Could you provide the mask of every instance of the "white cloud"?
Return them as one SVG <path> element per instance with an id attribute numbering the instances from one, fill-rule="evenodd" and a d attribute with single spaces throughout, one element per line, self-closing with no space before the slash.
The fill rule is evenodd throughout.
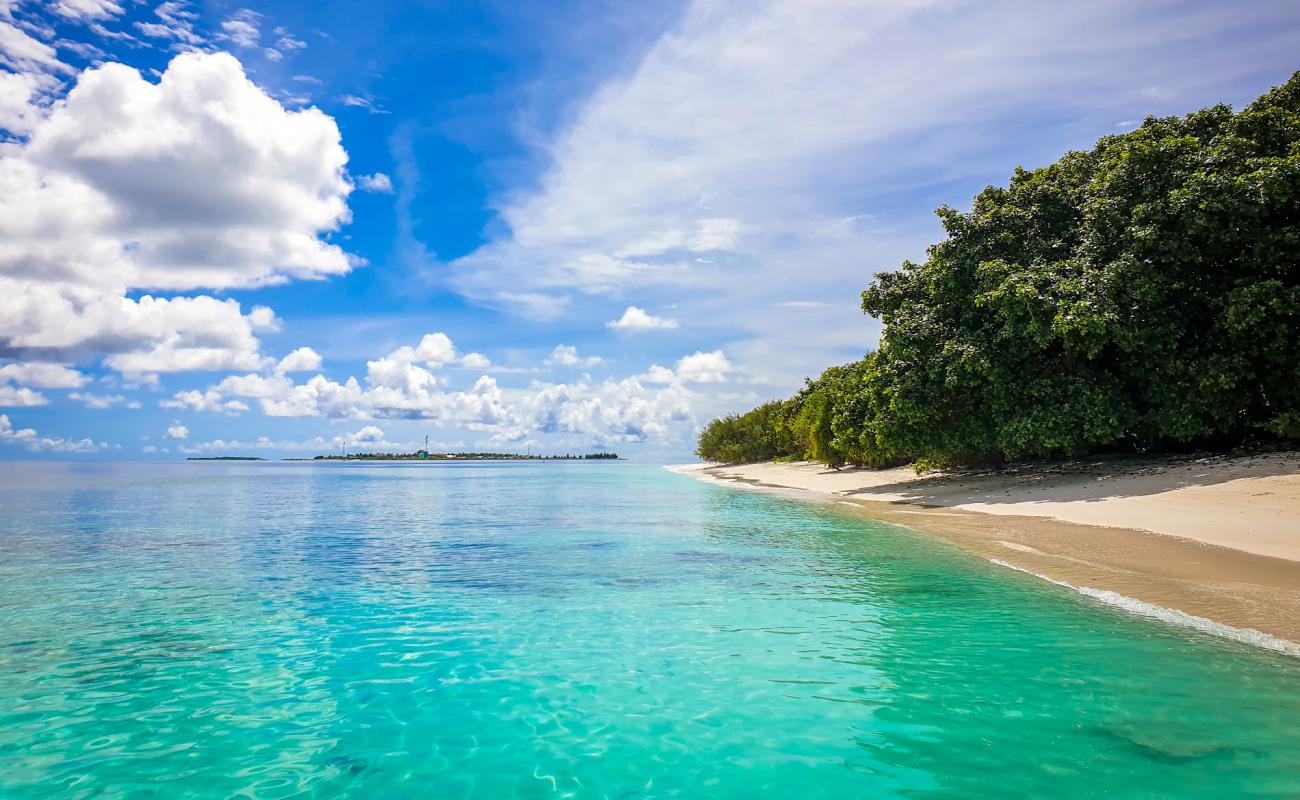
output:
<path id="1" fill-rule="evenodd" d="M 188 428 L 182 425 L 177 424 L 169 427 L 166 432 L 166 436 L 171 439 L 179 440 L 188 438 L 189 434 Z"/>
<path id="2" fill-rule="evenodd" d="M 31 362 L 32 363 L 10 363 L 0 367 L 0 384 L 8 381 L 43 388 L 80 388 L 90 380 L 84 375 L 76 370 L 60 364 Z"/>
<path id="3" fill-rule="evenodd" d="M 218 439 L 179 446 L 180 452 L 188 454 L 222 452 L 291 451 L 325 453 L 342 449 L 376 451 L 413 450 L 416 446 L 414 442 L 396 442 L 388 440 L 384 431 L 374 425 L 367 425 L 355 432 L 341 434 L 328 438 L 317 436 L 307 440 L 275 440 L 263 435 L 251 441 L 232 439 Z"/>
<path id="4" fill-rule="evenodd" d="M 260 35 L 260 25 L 261 15 L 249 9 L 244 8 L 237 11 L 221 22 L 221 31 L 219 38 L 229 41 L 239 47 L 246 48 L 258 47 Z"/>
<path id="5" fill-rule="evenodd" d="M 684 382 L 703 383 L 718 383 L 726 381 L 735 368 L 720 349 L 709 352 L 698 352 L 684 357 L 678 361 L 675 372 L 678 379 Z"/>
<path id="6" fill-rule="evenodd" d="M 556 346 L 545 361 L 544 364 L 548 366 L 558 366 L 586 368 L 600 364 L 602 360 L 599 356 L 586 357 L 580 356 L 575 346 L 561 344 Z"/>
<path id="7" fill-rule="evenodd" d="M 229 376 L 205 391 L 182 392 L 162 403 L 163 407 L 226 413 L 232 397 L 256 399 L 267 416 L 354 419 L 416 419 L 484 434 L 492 445 L 528 442 L 538 435 L 578 442 L 626 442 L 688 436 L 696 423 L 692 408 L 701 399 L 686 387 L 688 383 L 720 380 L 731 368 L 721 353 L 698 353 L 679 362 L 681 378 L 670 370 L 664 388 L 649 387 L 637 378 L 594 382 L 585 376 L 572 384 L 535 382 L 526 387 L 502 389 L 492 376 L 480 376 L 469 389 L 451 389 L 432 370 L 455 361 L 453 342 L 441 334 L 429 334 L 415 347 L 403 346 L 384 357 L 369 361 L 364 382 L 350 376 L 341 383 L 319 374 L 299 384 L 285 374 Z M 560 347 L 559 357 L 580 364 L 586 361 L 572 348 Z"/>
<path id="8" fill-rule="evenodd" d="M 387 441 L 384 431 L 375 425 L 367 425 L 353 433 L 335 436 L 332 441 L 335 447 L 344 447 L 353 448 L 357 447 L 388 448 L 395 446 L 395 443 Z"/>
<path id="9" fill-rule="evenodd" d="M 54 437 L 41 437 L 33 428 L 14 429 L 10 419 L 7 415 L 0 414 L 0 443 L 21 445 L 30 451 L 40 452 L 88 453 L 107 448 L 107 444 L 99 443 L 87 438 L 76 440 Z"/>
<path id="10" fill-rule="evenodd" d="M 666 439 L 674 429 L 680 431 L 693 425 L 690 393 L 678 384 L 659 390 L 648 389 L 633 377 L 620 381 L 607 381 L 597 384 L 583 380 L 573 384 L 535 384 L 515 398 L 506 423 L 497 429 L 495 439 L 502 442 L 519 441 L 538 434 L 578 434 L 610 443 Z"/>
<path id="11" fill-rule="evenodd" d="M 198 15 L 189 9 L 189 3 L 184 0 L 168 0 L 155 7 L 154 12 L 160 22 L 135 22 L 136 28 L 147 36 L 174 40 L 177 47 L 192 47 L 204 44 L 204 38 L 194 31 L 194 24 Z"/>
<path id="12" fill-rule="evenodd" d="M 97 22 L 90 22 L 87 27 L 94 33 L 107 40 L 115 40 L 135 42 L 138 41 L 134 36 L 125 32 L 111 30 L 102 24 Z"/>
<path id="13" fill-rule="evenodd" d="M 643 382 L 653 384 L 714 384 L 727 382 L 736 369 L 720 349 L 709 352 L 698 351 L 678 360 L 675 369 L 670 369 L 654 363 L 647 371 L 636 378 Z"/>
<path id="14" fill-rule="evenodd" d="M 226 440 L 220 438 L 209 441 L 177 446 L 178 452 L 189 455 L 204 453 L 237 451 L 244 452 L 269 449 L 299 449 L 286 442 L 274 442 L 267 437 L 263 436 L 254 441 Z M 165 448 L 161 452 L 168 452 Z"/>
<path id="15" fill-rule="evenodd" d="M 72 68 L 60 61 L 54 48 L 34 38 L 10 22 L 0 21 L 0 64 L 16 72 L 22 73 L 47 71 L 55 73 L 72 73 Z"/>
<path id="16" fill-rule="evenodd" d="M 14 387 L 3 383 L 0 387 L 0 406 L 7 407 L 25 407 L 46 405 L 48 401 L 45 396 L 26 387 Z"/>
<path id="17" fill-rule="evenodd" d="M 607 327 L 618 330 L 639 331 L 662 329 L 675 329 L 679 326 L 676 320 L 658 317 L 650 314 L 643 309 L 635 306 L 628 306 L 624 313 L 619 319 L 606 323 Z"/>
<path id="18" fill-rule="evenodd" d="M 268 416 L 301 417 L 320 416 L 342 418 L 369 418 L 374 415 L 367 406 L 365 394 L 356 379 L 351 377 L 342 385 L 320 375 L 316 375 L 303 384 L 290 385 L 286 391 L 276 397 L 260 399 L 261 411 Z"/>
<path id="19" fill-rule="evenodd" d="M 101 410 L 121 405 L 129 409 L 141 409 L 141 403 L 121 395 L 98 395 L 88 392 L 73 392 L 68 395 L 68 399 L 82 402 L 87 408 Z"/>
<path id="20" fill-rule="evenodd" d="M 53 87 L 53 81 L 48 76 L 37 73 L 17 73 L 0 71 L 0 128 L 17 135 L 26 135 L 37 126 L 45 112 L 45 94 Z"/>
<path id="21" fill-rule="evenodd" d="M 360 188 L 365 191 L 381 193 L 393 193 L 393 186 L 390 177 L 384 173 L 377 172 L 372 174 L 358 176 L 357 180 Z"/>
<path id="22" fill-rule="evenodd" d="M 390 112 L 376 104 L 375 100 L 368 96 L 353 94 L 344 94 L 338 100 L 344 105 L 350 107 L 362 108 L 372 114 L 388 114 Z"/>
<path id="23" fill-rule="evenodd" d="M 281 395 L 293 387 L 293 381 L 282 374 L 267 376 L 254 374 L 228 376 L 216 385 L 215 390 L 224 395 L 231 395 L 248 398 L 269 398 Z"/>
<path id="24" fill-rule="evenodd" d="M 123 13 L 123 8 L 111 0 L 55 0 L 50 7 L 53 12 L 71 20 L 82 21 L 100 20 L 112 18 Z"/>
<path id="25" fill-rule="evenodd" d="M 482 353 L 472 352 L 463 356 L 460 363 L 462 367 L 469 369 L 487 369 L 491 368 L 492 364 L 489 358 Z"/>
<path id="26" fill-rule="evenodd" d="M 173 398 L 159 401 L 159 406 L 165 408 L 187 410 L 198 412 L 221 413 L 236 415 L 249 409 L 248 405 L 240 401 L 227 401 L 216 391 L 210 389 L 205 391 L 191 390 L 176 393 Z"/>
<path id="27" fill-rule="evenodd" d="M 110 367 L 134 374 L 186 370 L 255 370 L 265 365 L 255 332 L 277 329 L 273 311 L 258 306 L 245 315 L 237 301 L 207 297 L 126 297 L 128 291 L 247 287 L 344 273 L 355 263 L 339 247 L 321 239 L 348 220 L 346 158 L 334 120 L 315 109 L 288 111 L 248 80 L 238 62 L 227 54 L 193 54 L 176 56 L 157 84 L 146 81 L 136 70 L 114 63 L 83 72 L 64 101 L 44 110 L 29 103 L 25 139 L 0 146 L 0 347 L 34 358 L 107 356 Z M 163 4 L 158 11 L 184 21 L 189 12 Z"/>
<path id="28" fill-rule="evenodd" d="M 650 368 L 643 374 L 637 377 L 640 381 L 653 384 L 669 384 L 677 381 L 677 374 L 672 370 L 656 364 L 652 364 Z"/>
<path id="29" fill-rule="evenodd" d="M 2 162 L 4 247 L 0 251 L 0 272 L 93 286 L 179 289 L 244 287 L 347 272 L 353 264 L 340 249 L 319 239 L 348 219 L 346 197 L 350 189 L 342 170 L 346 161 L 335 122 L 317 110 L 288 111 L 248 80 L 238 61 L 226 53 L 178 55 L 157 84 L 146 81 L 135 69 L 113 63 L 83 72 L 63 103 L 55 107 L 20 147 L 6 149 Z"/>
<path id="30" fill-rule="evenodd" d="M 274 370 L 280 373 L 306 371 L 315 371 L 320 369 L 322 362 L 322 358 L 316 351 L 309 347 L 300 347 L 281 359 Z"/>
<path id="31" fill-rule="evenodd" d="M 414 349 L 404 346 L 393 352 L 388 358 L 399 361 L 416 361 L 424 363 L 428 366 L 435 368 L 454 362 L 457 358 L 457 353 L 451 340 L 445 333 L 437 332 L 423 336 L 418 346 Z"/>

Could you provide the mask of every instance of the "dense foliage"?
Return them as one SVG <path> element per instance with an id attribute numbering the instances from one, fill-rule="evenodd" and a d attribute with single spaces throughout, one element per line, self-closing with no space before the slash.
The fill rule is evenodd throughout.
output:
<path id="1" fill-rule="evenodd" d="M 832 368 L 790 399 L 712 422 L 701 435 L 698 453 L 707 460 L 748 461 L 785 457 L 875 465 L 919 460 L 943 464 L 966 464 L 1113 450 L 1150 451 L 1194 445 L 1225 446 L 1254 437 L 1300 438 L 1300 79 L 1299 73 L 1237 114 L 1222 104 L 1181 118 L 1149 118 L 1133 132 L 1103 138 L 1089 152 L 1071 152 L 1050 166 L 1030 171 L 1018 169 L 1007 187 L 989 187 L 976 196 L 970 213 L 939 209 L 947 238 L 929 249 L 926 262 L 879 274 L 861 298 L 863 309 L 885 323 L 879 349 L 859 362 Z"/>

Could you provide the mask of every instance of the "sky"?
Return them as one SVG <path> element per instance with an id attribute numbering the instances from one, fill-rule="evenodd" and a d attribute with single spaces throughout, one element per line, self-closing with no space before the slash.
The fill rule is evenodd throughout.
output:
<path id="1" fill-rule="evenodd" d="M 278 458 L 345 452 L 431 450 L 560 453 L 611 450 L 650 462 L 689 459 L 699 427 L 715 416 L 786 396 L 825 368 L 873 350 L 881 327 L 858 308 L 873 275 L 917 259 L 943 234 L 933 210 L 945 204 L 964 210 L 978 190 L 1159 115 L 1183 114 L 1219 102 L 1241 107 L 1300 67 L 1300 6 L 1291 0 L 1229 4 L 1211 0 L 1044 2 L 1037 0 L 707 0 L 636 4 L 575 0 L 540 3 L 0 0 L 0 459 L 161 459 L 239 454 Z"/>

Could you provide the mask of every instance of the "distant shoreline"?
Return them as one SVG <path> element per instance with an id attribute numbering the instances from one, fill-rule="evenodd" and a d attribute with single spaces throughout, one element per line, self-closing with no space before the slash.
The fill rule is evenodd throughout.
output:
<path id="1" fill-rule="evenodd" d="M 349 455 L 320 455 L 309 458 L 289 458 L 281 460 L 288 461 L 306 462 L 385 461 L 439 462 L 456 461 L 589 461 L 622 460 L 616 453 L 597 453 L 578 455 L 543 455 L 488 453 L 430 453 L 418 452 L 409 454 L 368 453 Z"/>
<path id="2" fill-rule="evenodd" d="M 805 462 L 734 465 L 702 464 L 671 468 L 702 479 L 836 503 L 874 518 L 938 536 L 989 561 L 1065 585 L 1091 597 L 1104 592 L 1234 628 L 1248 641 L 1253 632 L 1300 644 L 1300 452 L 1241 457 L 1105 459 L 1021 468 L 1016 471 L 918 475 L 907 469 L 833 471 L 821 464 Z M 1300 645 L 1272 647 L 1300 655 Z"/>

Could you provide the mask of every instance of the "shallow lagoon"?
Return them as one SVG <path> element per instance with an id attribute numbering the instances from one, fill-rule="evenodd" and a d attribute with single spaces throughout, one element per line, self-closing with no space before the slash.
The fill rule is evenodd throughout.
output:
<path id="1" fill-rule="evenodd" d="M 1271 797 L 1300 795 L 1300 660 L 1133 617 L 908 531 L 871 523 L 846 511 L 709 485 L 658 468 L 621 462 L 424 464 L 0 464 L 0 797 L 84 797 L 707 796 L 874 797 Z"/>

